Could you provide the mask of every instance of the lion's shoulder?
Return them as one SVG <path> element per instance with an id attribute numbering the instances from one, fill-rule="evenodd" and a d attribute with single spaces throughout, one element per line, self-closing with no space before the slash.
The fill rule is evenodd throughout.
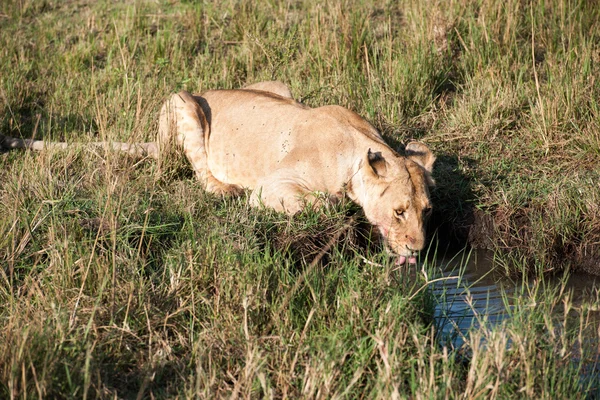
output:
<path id="1" fill-rule="evenodd" d="M 352 128 L 353 131 L 357 131 L 380 144 L 385 144 L 384 140 L 376 128 L 366 120 L 356 113 L 344 107 L 336 105 L 328 105 L 313 109 L 313 112 L 330 119 L 340 125 L 340 124 L 349 128 Z"/>
<path id="2" fill-rule="evenodd" d="M 284 98 L 293 99 L 293 97 L 290 88 L 285 84 L 281 82 L 277 81 L 265 81 L 249 85 L 243 88 L 243 90 L 256 91 L 265 92 L 279 96 Z"/>

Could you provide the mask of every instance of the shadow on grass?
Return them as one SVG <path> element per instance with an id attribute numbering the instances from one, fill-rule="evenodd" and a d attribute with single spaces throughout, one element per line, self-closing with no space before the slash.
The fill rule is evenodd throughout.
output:
<path id="1" fill-rule="evenodd" d="M 468 244 L 479 243 L 482 238 L 473 236 L 479 231 L 482 236 L 488 235 L 485 231 L 476 229 L 478 218 L 478 214 L 474 207 L 475 201 L 475 196 L 472 189 L 472 181 L 460 171 L 458 157 L 453 154 L 442 153 L 437 155 L 437 159 L 433 173 L 436 185 L 431 191 L 431 196 L 434 207 L 428 226 L 428 234 L 430 238 L 437 236 L 440 245 L 451 250 L 461 250 Z M 472 160 L 461 159 L 460 163 L 472 163 Z"/>

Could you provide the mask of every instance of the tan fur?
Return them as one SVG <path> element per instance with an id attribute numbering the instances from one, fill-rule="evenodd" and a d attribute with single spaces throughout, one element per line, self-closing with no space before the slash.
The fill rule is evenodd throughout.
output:
<path id="1" fill-rule="evenodd" d="M 385 143 L 376 129 L 355 113 L 338 106 L 328 106 L 312 109 L 294 101 L 288 88 L 280 82 L 262 82 L 239 90 L 216 90 L 193 96 L 186 92 L 175 94 L 165 104 L 161 112 L 159 137 L 164 142 L 173 136 L 183 149 L 200 179 L 208 191 L 221 194 L 235 194 L 244 188 L 252 190 L 250 200 L 253 205 L 262 205 L 292 214 L 302 210 L 307 204 L 323 198 L 314 195 L 319 192 L 329 194 L 332 199 L 345 194 L 363 208 L 369 221 L 379 229 L 389 247 L 395 254 L 408 257 L 423 249 L 425 238 L 423 213 L 431 207 L 427 185 L 432 183 L 430 174 L 435 158 L 423 143 L 411 143 L 406 147 L 407 157 L 400 156 Z M 400 216 L 394 212 L 400 209 L 404 212 Z"/>
<path id="2" fill-rule="evenodd" d="M 376 129 L 355 113 L 339 106 L 328 106 L 312 109 L 293 100 L 289 87 L 279 82 L 261 82 L 239 90 L 212 90 L 196 97 L 186 92 L 175 93 L 165 103 L 160 111 L 158 141 L 154 143 L 92 143 L 92 145 L 108 147 L 133 154 L 160 157 L 168 153 L 168 146 L 174 143 L 183 149 L 197 176 L 207 191 L 220 194 L 236 194 L 245 189 L 251 190 L 250 202 L 255 206 L 262 205 L 292 214 L 302 210 L 308 203 L 317 206 L 324 199 L 335 199 L 346 195 L 362 207 L 368 220 L 381 232 L 389 249 L 401 257 L 412 257 L 425 246 L 424 216 L 430 208 L 428 186 L 433 183 L 430 175 L 435 158 L 424 144 L 414 142 L 407 145 L 405 156 L 399 155 L 386 144 Z M 68 147 L 68 143 L 51 143 L 28 139 L 11 138 L 0 135 L 0 148 L 25 148 L 37 150 Z M 320 192 L 327 196 L 316 196 Z"/>

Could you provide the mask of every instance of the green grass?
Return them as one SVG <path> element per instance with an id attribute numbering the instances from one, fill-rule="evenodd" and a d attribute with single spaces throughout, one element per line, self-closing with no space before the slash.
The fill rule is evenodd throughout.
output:
<path id="1" fill-rule="evenodd" d="M 386 256 L 368 242 L 369 230 L 352 204 L 290 218 L 270 211 L 249 208 L 244 198 L 222 200 L 204 192 L 181 159 L 165 166 L 99 150 L 76 148 L 61 152 L 0 154 L 0 391 L 0 397 L 33 398 L 187 398 L 191 397 L 444 398 L 547 398 L 584 397 L 599 387 L 580 372 L 591 365 L 579 347 L 599 301 L 593 296 L 577 307 L 565 293 L 523 293 L 504 326 L 473 332 L 465 354 L 442 349 L 431 326 L 432 300 L 423 275 L 394 270 Z M 540 277 L 543 272 L 574 268 L 597 272 L 600 255 L 600 125 L 600 9 L 589 2 L 423 2 L 319 1 L 293 2 L 90 1 L 26 0 L 0 3 L 0 130 L 3 134 L 75 142 L 106 140 L 153 141 L 159 106 L 173 91 L 236 87 L 275 78 L 289 84 L 295 97 L 310 105 L 338 104 L 351 108 L 372 122 L 393 145 L 420 138 L 438 154 L 432 226 L 441 242 L 471 243 L 492 247 L 510 275 Z"/>

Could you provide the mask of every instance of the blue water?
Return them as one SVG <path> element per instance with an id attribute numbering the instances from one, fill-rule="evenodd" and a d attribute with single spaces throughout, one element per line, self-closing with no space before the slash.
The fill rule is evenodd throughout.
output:
<path id="1" fill-rule="evenodd" d="M 486 327 L 490 329 L 500 324 L 511 316 L 510 309 L 517 296 L 522 296 L 527 293 L 522 284 L 516 284 L 505 279 L 493 272 L 493 261 L 490 252 L 484 251 L 462 252 L 452 257 L 438 257 L 436 261 L 437 277 L 444 277 L 449 279 L 436 282 L 431 287 L 435 303 L 434 320 L 439 341 L 443 344 L 456 349 L 461 347 L 472 328 Z M 600 279 L 588 275 L 572 274 L 566 283 L 564 293 L 571 292 L 571 303 L 577 308 L 582 301 L 598 298 L 597 294 L 600 287 Z M 589 325 L 599 329 L 588 329 L 588 341 L 599 344 L 600 326 L 600 311 L 588 314 L 594 320 Z M 543 284 L 548 290 L 561 284 L 558 278 L 554 282 L 551 278 Z M 540 284 L 539 282 L 529 283 L 529 287 Z M 574 315 L 572 319 L 577 320 L 579 315 Z M 562 319 L 562 314 L 554 316 Z M 596 345 L 596 351 L 600 353 Z"/>

